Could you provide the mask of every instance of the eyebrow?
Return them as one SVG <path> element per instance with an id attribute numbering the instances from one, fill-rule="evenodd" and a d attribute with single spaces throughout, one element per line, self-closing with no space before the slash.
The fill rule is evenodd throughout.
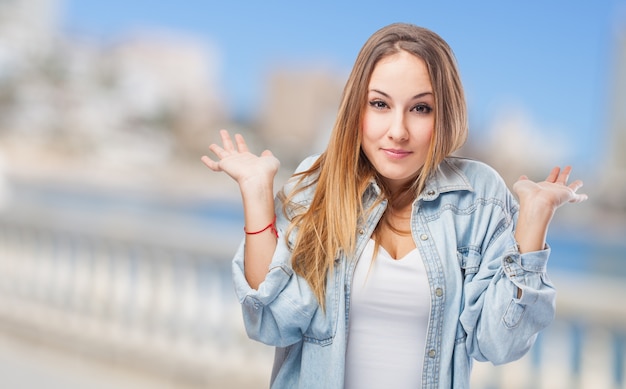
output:
<path id="1" fill-rule="evenodd" d="M 418 99 L 424 97 L 428 95 L 433 95 L 433 92 L 427 91 L 428 92 L 423 92 L 416 95 L 411 98 L 413 99 Z M 382 91 L 376 89 L 372 89 L 369 91 L 378 93 L 386 97 L 386 98 L 390 98 L 390 96 L 386 93 Z"/>

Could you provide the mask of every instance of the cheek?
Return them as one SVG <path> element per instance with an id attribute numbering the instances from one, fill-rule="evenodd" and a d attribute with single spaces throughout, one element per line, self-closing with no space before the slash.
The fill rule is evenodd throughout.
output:
<path id="1" fill-rule="evenodd" d="M 376 147 L 377 139 L 375 127 L 370 119 L 369 121 L 366 114 L 363 121 L 361 131 L 361 148 L 363 152 L 364 152 L 368 159 L 371 159 L 373 150 Z"/>
<path id="2" fill-rule="evenodd" d="M 434 130 L 433 126 L 431 126 L 423 132 L 423 140 L 424 142 L 429 144 L 434 134 Z"/>
<path id="3" fill-rule="evenodd" d="M 422 143 L 430 143 L 432 137 L 434 133 L 434 120 L 419 120 L 414 123 L 412 133 L 413 139 L 417 140 L 417 142 Z"/>
<path id="4" fill-rule="evenodd" d="M 380 138 L 384 133 L 384 123 L 382 123 L 380 116 L 369 114 L 366 113 L 363 118 L 362 131 L 362 136 L 364 140 L 366 138 L 371 140 Z"/>

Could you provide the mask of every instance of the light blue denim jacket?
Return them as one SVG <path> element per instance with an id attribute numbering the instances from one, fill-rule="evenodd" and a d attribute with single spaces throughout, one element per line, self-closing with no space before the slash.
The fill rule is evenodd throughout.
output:
<path id="1" fill-rule="evenodd" d="M 555 291 L 545 271 L 550 249 L 520 255 L 513 234 L 519 206 L 498 174 L 484 163 L 452 157 L 443 161 L 413 205 L 411 229 L 414 240 L 421 253 L 429 279 L 431 308 L 424 355 L 422 388 L 468 388 L 472 359 L 500 364 L 516 360 L 525 354 L 533 344 L 537 334 L 553 320 L 555 308 Z M 327 278 L 326 304 L 327 310 L 323 312 L 306 281 L 294 273 L 290 265 L 290 252 L 283 237 L 288 224 L 280 202 L 276 202 L 277 225 L 280 237 L 266 280 L 255 291 L 246 282 L 243 269 L 243 242 L 233 261 L 233 274 L 236 293 L 242 305 L 245 326 L 248 337 L 276 347 L 271 388 L 339 389 L 343 387 L 352 277 L 356 263 L 386 207 L 384 199 L 359 225 L 356 252 L 350 255 L 338 254 L 333 272 Z M 381 195 L 376 183 L 372 183 L 364 195 L 363 201 L 366 209 Z M 306 205 L 311 200 L 314 187 L 298 196 L 294 201 Z M 308 157 L 296 171 L 301 171 L 311 166 L 316 157 Z M 517 298 L 519 288 L 522 292 L 521 298 Z"/>

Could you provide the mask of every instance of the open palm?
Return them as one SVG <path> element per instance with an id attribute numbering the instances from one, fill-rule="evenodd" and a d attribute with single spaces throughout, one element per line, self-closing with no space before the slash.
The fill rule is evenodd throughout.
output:
<path id="1" fill-rule="evenodd" d="M 543 206 L 551 207 L 553 211 L 564 204 L 569 203 L 577 203 L 587 199 L 587 195 L 576 193 L 583 185 L 582 180 L 576 180 L 568 185 L 567 183 L 572 168 L 568 166 L 561 170 L 559 167 L 554 167 L 544 182 L 534 182 L 524 175 L 513 185 L 513 189 L 519 199 L 520 203 L 528 203 L 533 202 Z"/>
<path id="2" fill-rule="evenodd" d="M 243 137 L 239 134 L 235 135 L 236 148 L 229 134 L 226 130 L 221 130 L 220 134 L 222 141 L 222 147 L 216 144 L 212 144 L 208 147 L 215 155 L 218 159 L 214 160 L 205 155 L 201 159 L 204 164 L 212 170 L 217 172 L 222 171 L 229 175 L 241 186 L 250 180 L 267 179 L 272 180 L 276 174 L 280 166 L 279 160 L 268 150 L 263 151 L 259 156 L 251 153 Z"/>

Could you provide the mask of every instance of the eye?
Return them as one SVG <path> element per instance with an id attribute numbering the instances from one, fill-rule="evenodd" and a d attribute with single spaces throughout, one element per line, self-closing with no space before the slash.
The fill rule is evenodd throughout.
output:
<path id="1" fill-rule="evenodd" d="M 371 100 L 369 103 L 370 106 L 376 109 L 383 109 L 388 107 L 388 106 L 384 101 L 380 100 Z"/>
<path id="2" fill-rule="evenodd" d="M 412 109 L 416 112 L 420 114 L 428 114 L 432 112 L 434 110 L 427 104 L 418 104 Z"/>

